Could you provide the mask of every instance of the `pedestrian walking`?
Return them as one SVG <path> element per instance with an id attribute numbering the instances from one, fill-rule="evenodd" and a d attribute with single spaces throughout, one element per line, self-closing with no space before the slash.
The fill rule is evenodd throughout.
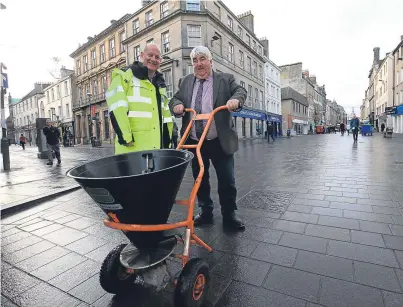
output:
<path id="1" fill-rule="evenodd" d="M 385 129 L 385 123 L 382 123 L 381 126 L 381 132 L 383 133 Z"/>
<path id="2" fill-rule="evenodd" d="M 271 123 L 268 123 L 267 129 L 267 133 L 268 143 L 270 143 L 270 137 L 273 141 L 273 144 L 275 140 L 273 134 L 274 136 L 273 125 L 272 127 Z"/>
<path id="3" fill-rule="evenodd" d="M 52 164 L 53 166 L 53 156 L 52 154 L 54 150 L 58 163 L 56 164 L 61 165 L 60 145 L 59 141 L 60 137 L 60 132 L 58 128 L 53 126 L 52 126 L 51 122 L 48 118 L 46 121 L 46 125 L 43 129 L 43 132 L 46 138 L 47 143 L 48 155 L 48 161 L 47 165 L 51 166 Z"/>
<path id="4" fill-rule="evenodd" d="M 358 141 L 358 137 L 359 125 L 360 124 L 359 120 L 354 113 L 353 118 L 350 122 L 350 124 L 351 130 L 352 128 L 354 142 L 356 142 Z"/>
<path id="5" fill-rule="evenodd" d="M 340 126 L 340 131 L 342 136 L 344 136 L 345 128 L 345 127 L 344 123 L 341 123 Z"/>
<path id="6" fill-rule="evenodd" d="M 234 154 L 238 149 L 238 137 L 233 124 L 231 111 L 240 110 L 247 96 L 246 90 L 236 82 L 233 75 L 226 73 L 218 73 L 212 70 L 213 59 L 210 50 L 204 46 L 198 46 L 191 51 L 190 58 L 193 64 L 194 74 L 189 74 L 179 81 L 179 88 L 170 102 L 170 111 L 178 117 L 182 117 L 182 127 L 181 136 L 191 119 L 191 113 L 184 112 L 184 108 L 192 108 L 199 114 L 211 113 L 216 107 L 227 105 L 230 111 L 220 111 L 215 117 L 203 143 L 201 150 L 204 167 L 204 175 L 197 196 L 201 211 L 194 219 L 194 225 L 212 224 L 213 220 L 213 213 L 214 205 L 210 195 L 209 168 L 211 161 L 216 171 L 218 182 L 218 191 L 224 227 L 236 230 L 241 230 L 245 228 L 244 223 L 235 215 L 237 190 L 235 182 L 234 169 Z M 204 121 L 196 121 L 192 128 L 190 136 L 186 142 L 187 146 L 197 144 L 204 130 Z M 195 180 L 199 173 L 199 166 L 196 156 L 192 161 L 193 176 Z M 196 151 L 191 148 L 192 153 Z"/>
<path id="7" fill-rule="evenodd" d="M 22 133 L 19 139 L 21 147 L 22 145 L 23 150 L 25 150 L 26 139 L 24 135 Z"/>
<path id="8" fill-rule="evenodd" d="M 128 68 L 116 69 L 112 70 L 112 82 L 106 94 L 106 98 L 109 109 L 110 118 L 116 135 L 115 148 L 115 154 L 119 154 L 147 150 L 167 148 L 171 147 L 173 123 L 172 116 L 169 109 L 165 81 L 162 73 L 158 71 L 162 60 L 160 48 L 156 43 L 147 44 L 141 55 L 142 62 L 136 61 Z"/>

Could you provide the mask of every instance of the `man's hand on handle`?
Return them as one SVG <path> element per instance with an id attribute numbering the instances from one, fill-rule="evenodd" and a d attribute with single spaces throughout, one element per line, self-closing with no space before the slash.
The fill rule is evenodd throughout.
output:
<path id="1" fill-rule="evenodd" d="M 229 111 L 233 111 L 239 108 L 239 100 L 237 99 L 232 99 L 228 101 L 227 104 L 226 104 L 229 110 Z"/>
<path id="2" fill-rule="evenodd" d="M 180 105 L 176 105 L 173 110 L 175 114 L 179 116 L 179 115 L 183 115 L 184 113 L 184 105 L 182 104 L 178 104 Z"/>

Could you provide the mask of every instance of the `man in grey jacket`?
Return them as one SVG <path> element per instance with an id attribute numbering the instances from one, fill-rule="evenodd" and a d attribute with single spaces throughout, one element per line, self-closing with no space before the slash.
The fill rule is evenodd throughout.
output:
<path id="1" fill-rule="evenodd" d="M 234 127 L 231 111 L 238 110 L 242 107 L 247 95 L 246 90 L 235 82 L 233 75 L 225 73 L 217 73 L 212 70 L 212 56 L 210 50 L 202 45 L 193 49 L 190 55 L 194 69 L 194 74 L 187 75 L 179 83 L 179 88 L 170 102 L 170 110 L 178 117 L 183 116 L 181 134 L 182 136 L 191 118 L 191 113 L 184 113 L 185 108 L 195 109 L 197 113 L 210 113 L 219 106 L 227 105 L 230 111 L 222 111 L 216 113 L 201 150 L 205 171 L 197 197 L 201 211 L 195 218 L 195 226 L 212 223 L 214 205 L 210 195 L 209 172 L 209 166 L 211 161 L 217 173 L 218 185 L 218 190 L 224 227 L 240 230 L 245 228 L 243 222 L 235 216 L 237 190 L 235 185 L 234 166 L 234 154 L 238 149 L 238 137 Z M 207 121 L 196 121 L 192 128 L 187 144 L 197 144 Z M 193 178 L 197 178 L 200 169 L 196 158 L 192 162 Z"/>

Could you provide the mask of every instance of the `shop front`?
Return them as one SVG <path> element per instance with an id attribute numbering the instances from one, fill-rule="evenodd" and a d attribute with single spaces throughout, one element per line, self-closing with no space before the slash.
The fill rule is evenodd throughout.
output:
<path id="1" fill-rule="evenodd" d="M 309 122 L 307 121 L 295 118 L 293 118 L 292 121 L 292 129 L 291 133 L 295 135 L 308 134 L 309 126 Z"/>
<path id="2" fill-rule="evenodd" d="M 393 133 L 403 133 L 403 104 L 393 108 L 395 108 L 392 113 L 391 111 L 390 114 L 392 115 L 393 121 Z"/>
<path id="3" fill-rule="evenodd" d="M 282 129 L 282 115 L 275 114 L 271 113 L 267 113 L 266 118 L 266 124 L 269 125 L 269 123 L 271 124 L 273 128 L 274 136 L 277 137 L 281 136 L 283 134 Z"/>
<path id="4" fill-rule="evenodd" d="M 234 120 L 234 124 L 239 137 L 247 138 L 260 137 L 264 137 L 265 125 L 266 117 L 266 113 L 261 111 L 256 110 L 243 107 L 239 112 L 232 112 Z"/>

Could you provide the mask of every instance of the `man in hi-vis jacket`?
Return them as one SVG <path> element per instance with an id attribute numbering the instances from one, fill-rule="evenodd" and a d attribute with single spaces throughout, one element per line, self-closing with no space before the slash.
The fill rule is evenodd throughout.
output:
<path id="1" fill-rule="evenodd" d="M 114 69 L 112 72 L 112 82 L 106 94 L 106 98 L 109 109 L 110 119 L 116 135 L 115 146 L 115 154 L 119 154 L 137 151 L 169 148 L 171 143 L 173 122 L 169 108 L 165 82 L 162 74 L 158 71 L 161 61 L 161 53 L 159 47 L 155 44 L 148 44 L 141 54 L 141 58 L 142 62 L 136 61 L 129 67 L 125 69 Z"/>

